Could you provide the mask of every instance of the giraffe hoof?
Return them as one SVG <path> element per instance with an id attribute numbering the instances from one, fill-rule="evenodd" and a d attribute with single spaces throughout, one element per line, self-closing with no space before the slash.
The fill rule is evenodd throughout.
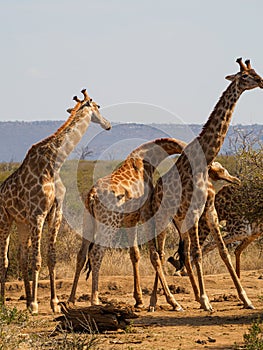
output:
<path id="1" fill-rule="evenodd" d="M 211 307 L 213 306 L 205 307 L 200 306 L 200 309 L 204 309 L 202 310 L 212 313 L 214 312 L 214 309 Z"/>
<path id="2" fill-rule="evenodd" d="M 53 312 L 57 314 L 57 313 L 61 313 L 61 309 L 59 305 L 54 306 L 52 308 Z"/>
<path id="3" fill-rule="evenodd" d="M 149 312 L 155 312 L 155 306 L 149 306 L 148 311 Z"/>
<path id="4" fill-rule="evenodd" d="M 61 308 L 59 304 L 59 300 L 56 298 L 55 298 L 51 300 L 50 303 L 51 308 L 54 313 L 59 313 L 61 312 Z"/>
<path id="5" fill-rule="evenodd" d="M 29 308 L 30 313 L 33 315 L 38 315 L 38 303 L 36 302 L 31 302 Z"/>
<path id="6" fill-rule="evenodd" d="M 246 309 L 254 309 L 256 308 L 252 305 L 254 304 L 247 304 L 249 305 L 243 307 Z"/>
<path id="7" fill-rule="evenodd" d="M 213 309 L 206 294 L 204 294 L 200 296 L 200 301 L 199 301 L 201 305 L 200 308 L 204 309 L 206 311 L 212 312 L 213 310 Z"/>
<path id="8" fill-rule="evenodd" d="M 138 309 L 143 309 L 144 308 L 144 304 L 141 302 L 142 303 L 137 303 L 133 306 Z"/>
<path id="9" fill-rule="evenodd" d="M 174 311 L 179 312 L 183 312 L 184 310 L 181 306 L 177 306 L 173 308 Z"/>
<path id="10" fill-rule="evenodd" d="M 213 312 L 214 311 L 211 305 L 210 304 L 208 305 L 200 305 L 200 309 L 203 309 L 204 311 Z"/>

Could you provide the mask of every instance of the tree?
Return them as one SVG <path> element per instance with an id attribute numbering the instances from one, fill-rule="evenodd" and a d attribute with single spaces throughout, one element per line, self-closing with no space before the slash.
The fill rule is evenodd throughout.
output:
<path id="1" fill-rule="evenodd" d="M 75 149 L 74 153 L 78 155 L 79 160 L 84 160 L 88 158 L 93 152 L 92 150 L 89 150 L 89 146 L 87 145 L 83 145 L 81 146 L 76 149 Z"/>

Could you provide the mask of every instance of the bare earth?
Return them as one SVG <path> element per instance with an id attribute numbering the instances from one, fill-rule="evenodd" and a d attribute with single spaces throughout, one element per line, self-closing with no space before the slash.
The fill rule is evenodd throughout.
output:
<path id="1" fill-rule="evenodd" d="M 207 292 L 214 310 L 213 314 L 199 309 L 199 303 L 194 301 L 193 294 L 187 277 L 177 277 L 173 276 L 167 277 L 170 287 L 178 287 L 176 298 L 184 308 L 183 312 L 173 312 L 160 291 L 158 302 L 158 310 L 152 314 L 145 309 L 137 312 L 138 318 L 134 319 L 126 331 L 110 332 L 103 334 L 99 334 L 96 349 L 159 349 L 195 349 L 233 349 L 235 344 L 243 344 L 243 334 L 248 330 L 252 321 L 263 315 L 263 279 L 258 279 L 263 271 L 257 271 L 243 271 L 241 280 L 249 297 L 253 302 L 256 310 L 244 310 L 236 295 L 236 291 L 228 274 L 212 275 L 205 276 Z M 124 302 L 128 305 L 133 305 L 134 301 L 132 296 L 133 276 L 108 277 L 102 276 L 100 286 L 102 301 L 111 301 Z M 32 333 L 51 332 L 57 326 L 49 306 L 49 281 L 40 281 L 39 290 L 39 315 L 34 317 L 43 320 L 44 328 L 24 329 L 24 333 Z M 15 306 L 19 309 L 25 309 L 25 301 L 19 299 L 23 293 L 23 282 L 12 282 L 7 285 L 7 297 L 11 297 L 7 304 L 10 308 Z M 76 304 L 80 306 L 89 306 L 89 301 L 85 300 L 90 291 L 90 281 L 86 282 L 83 274 L 78 289 L 77 298 L 81 297 Z M 58 280 L 57 285 L 59 299 L 65 301 L 69 295 L 72 280 Z M 153 277 L 142 277 L 145 307 L 149 302 L 149 295 L 152 285 Z"/>

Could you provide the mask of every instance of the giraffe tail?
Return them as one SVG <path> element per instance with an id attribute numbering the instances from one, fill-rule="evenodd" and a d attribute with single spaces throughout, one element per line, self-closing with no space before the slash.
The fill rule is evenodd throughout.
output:
<path id="1" fill-rule="evenodd" d="M 92 270 L 92 266 L 90 261 L 90 257 L 89 255 L 91 254 L 89 254 L 94 244 L 95 243 L 91 243 L 89 247 L 88 256 L 88 260 L 87 258 L 86 264 L 84 270 L 85 273 L 86 271 L 86 279 L 87 281 L 89 277 Z"/>
<path id="2" fill-rule="evenodd" d="M 173 256 L 170 256 L 167 261 L 173 265 L 176 269 L 176 271 L 178 271 L 182 270 L 185 265 L 184 260 L 185 262 L 184 249 L 184 241 L 180 238 L 178 249 Z M 179 259 L 175 259 L 174 256 L 177 254 Z"/>
<path id="3" fill-rule="evenodd" d="M 91 269 L 90 259 L 88 259 L 86 263 L 86 265 L 84 271 L 84 272 L 88 272 L 86 274 L 86 279 L 87 281 L 91 272 L 92 268 Z"/>

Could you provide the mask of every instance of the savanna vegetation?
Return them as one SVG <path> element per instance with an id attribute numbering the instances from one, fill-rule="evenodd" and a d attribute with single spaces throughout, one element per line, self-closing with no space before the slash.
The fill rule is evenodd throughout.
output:
<path id="1" fill-rule="evenodd" d="M 122 162 L 114 160 L 107 161 L 69 160 L 64 165 L 61 171 L 61 176 L 67 189 L 64 209 L 65 217 L 70 225 L 63 224 L 59 233 L 57 243 L 57 254 L 58 276 L 59 276 L 60 267 L 63 272 L 63 276 L 72 276 L 74 268 L 75 260 L 80 244 L 81 239 L 79 234 L 81 230 L 83 206 L 83 199 L 90 188 L 97 179 L 113 171 Z M 259 138 L 249 134 L 247 135 L 242 134 L 237 131 L 234 138 L 231 139 L 231 146 L 232 152 L 228 155 L 220 155 L 217 160 L 228 169 L 231 174 L 238 176 L 241 181 L 241 185 L 236 187 L 236 191 L 240 193 L 242 200 L 236 203 L 235 210 L 250 223 L 263 221 L 263 145 Z M 129 262 L 129 255 L 124 251 L 110 251 L 106 254 L 108 259 L 104 259 L 104 266 L 101 273 L 117 275 L 124 274 L 132 274 L 132 270 Z M 16 229 L 14 225 L 12 230 L 9 254 L 10 262 L 7 276 L 9 280 L 21 278 L 19 267 L 17 262 L 18 242 L 16 238 Z M 18 163 L 6 163 L 0 163 L 0 183 L 14 171 L 19 165 Z M 178 238 L 172 228 L 169 228 L 170 233 L 167 239 L 167 254 L 174 252 L 177 246 Z M 248 260 L 242 265 L 249 269 L 257 268 L 257 263 L 258 259 L 250 259 L 248 254 L 245 253 L 243 258 Z M 42 240 L 43 259 L 42 278 L 47 276 L 45 253 L 46 249 L 45 233 Z M 206 265 L 205 272 L 210 273 L 218 273 L 221 267 L 220 263 L 214 267 L 209 262 L 209 255 Z M 257 240 L 247 251 L 256 249 L 256 255 L 260 258 L 262 254 L 261 246 L 261 240 Z M 172 163 L 170 159 L 169 162 L 164 163 L 157 173 L 162 175 L 171 165 Z M 142 247 L 142 258 L 148 259 L 147 247 Z M 115 268 L 115 262 L 121 260 L 126 263 L 122 263 L 123 269 L 119 267 Z M 146 267 L 142 273 L 148 274 L 152 273 L 151 267 Z M 217 252 L 212 252 L 212 262 L 214 259 L 213 254 L 217 254 Z M 148 264 L 142 264 L 142 266 L 148 266 Z M 167 267 L 169 272 L 170 267 Z"/>
<path id="2" fill-rule="evenodd" d="M 70 225 L 64 222 L 59 233 L 57 241 L 57 278 L 72 278 L 74 272 L 76 256 L 81 242 L 81 237 L 78 231 L 81 226 L 83 203 L 83 198 L 96 179 L 109 173 L 121 163 L 121 161 L 91 161 L 82 159 L 78 161 L 74 160 L 67 161 L 62 168 L 61 175 L 67 190 L 65 202 L 65 217 Z M 235 189 L 241 193 L 242 201 L 236 203 L 236 209 L 250 223 L 263 221 L 263 146 L 259 138 L 252 139 L 252 135 L 243 135 L 237 132 L 231 144 L 232 150 L 231 154 L 219 156 L 217 160 L 227 168 L 231 174 L 239 177 L 242 184 Z M 19 348 L 19 343 L 24 344 L 27 340 L 22 337 L 27 337 L 32 344 L 34 349 L 42 348 L 44 343 L 48 344 L 55 349 L 83 349 L 96 348 L 96 335 L 92 334 L 85 337 L 81 337 L 73 332 L 69 335 L 62 332 L 59 339 L 52 343 L 44 334 L 37 339 L 20 332 L 20 337 L 16 338 L 11 336 L 15 333 L 10 329 L 20 329 L 35 327 L 37 321 L 28 318 L 27 312 L 21 312 L 14 308 L 8 308 L 3 306 L 0 311 L 0 349 L 14 349 Z M 132 275 L 132 267 L 126 250 L 109 250 L 104 259 L 101 274 L 107 276 L 113 275 L 115 276 Z M 262 268 L 263 257 L 262 246 L 262 239 L 258 239 L 245 250 L 242 259 L 242 268 L 255 270 Z M 21 280 L 21 274 L 18 264 L 17 254 L 19 249 L 15 224 L 12 228 L 9 252 L 9 267 L 7 277 L 8 281 Z M 244 336 L 244 340 L 248 349 L 262 349 L 262 326 L 260 321 L 255 321 L 249 330 Z M 204 272 L 208 274 L 215 274 L 226 271 L 216 250 L 204 257 Z M 147 246 L 142 246 L 141 250 L 142 254 L 141 263 L 141 276 L 153 275 L 153 270 L 149 261 Z M 20 165 L 17 163 L 0 163 L 0 184 Z M 170 227 L 170 231 L 167 240 L 167 257 L 177 249 L 178 236 Z M 47 245 L 45 231 L 42 240 L 42 246 L 43 266 L 41 270 L 40 279 L 48 279 L 48 271 L 46 263 L 46 257 Z M 169 275 L 174 274 L 174 269 L 167 263 L 165 272 Z M 158 173 L 164 173 L 171 163 L 166 163 Z M 43 320 L 41 327 L 45 327 Z"/>

